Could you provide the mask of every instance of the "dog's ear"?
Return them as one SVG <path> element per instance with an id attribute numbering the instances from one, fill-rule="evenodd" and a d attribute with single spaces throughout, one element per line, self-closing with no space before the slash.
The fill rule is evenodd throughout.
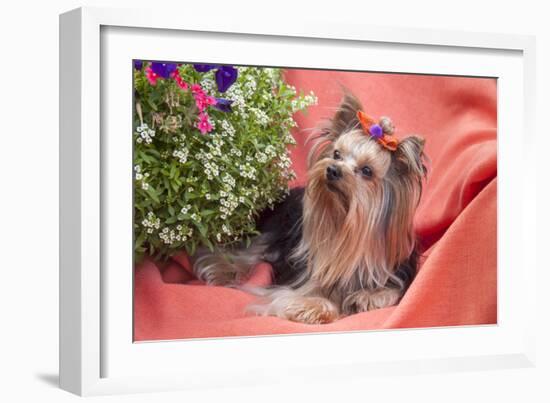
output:
<path id="1" fill-rule="evenodd" d="M 424 149 L 425 141 L 422 137 L 414 135 L 405 138 L 400 141 L 395 152 L 396 159 L 400 162 L 400 164 L 406 171 L 415 175 L 421 178 L 426 177 L 427 169 L 424 163 L 425 161 Z"/>
<path id="2" fill-rule="evenodd" d="M 344 89 L 344 95 L 332 119 L 324 121 L 319 127 L 315 135 L 310 137 L 308 140 L 313 142 L 308 155 L 308 166 L 311 167 L 318 160 L 325 157 L 330 145 L 343 133 L 347 130 L 361 126 L 357 117 L 357 112 L 362 109 L 360 101 L 348 90 Z"/>
<path id="3" fill-rule="evenodd" d="M 362 110 L 362 106 L 358 98 L 357 98 L 348 90 L 344 90 L 344 96 L 334 116 L 331 120 L 331 131 L 338 136 L 347 130 L 354 128 L 359 126 L 359 121 L 357 117 L 357 111 Z"/>

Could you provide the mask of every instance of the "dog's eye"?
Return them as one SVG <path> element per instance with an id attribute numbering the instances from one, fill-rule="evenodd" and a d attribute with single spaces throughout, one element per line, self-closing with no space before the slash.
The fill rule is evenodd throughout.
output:
<path id="1" fill-rule="evenodd" d="M 342 158 L 340 152 L 338 150 L 334 150 L 333 157 L 336 160 L 341 160 Z"/>
<path id="2" fill-rule="evenodd" d="M 373 174 L 372 169 L 368 166 L 364 166 L 361 170 L 362 175 L 368 178 L 371 178 Z"/>

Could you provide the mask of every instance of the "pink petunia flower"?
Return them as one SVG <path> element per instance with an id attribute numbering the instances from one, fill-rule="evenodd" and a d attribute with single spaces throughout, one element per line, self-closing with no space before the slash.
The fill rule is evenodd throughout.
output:
<path id="1" fill-rule="evenodd" d="M 206 105 L 211 106 L 212 106 L 216 105 L 217 101 L 216 98 L 215 98 L 211 96 L 207 96 L 206 95 L 205 100 Z"/>
<path id="2" fill-rule="evenodd" d="M 195 103 L 200 112 L 203 112 L 206 107 L 204 103 L 203 97 L 199 96 L 194 94 Z"/>
<path id="3" fill-rule="evenodd" d="M 194 96 L 196 105 L 200 112 L 202 112 L 209 106 L 211 106 L 216 104 L 216 100 L 214 97 L 208 96 L 204 93 L 195 93 Z"/>
<path id="4" fill-rule="evenodd" d="M 202 89 L 199 84 L 192 84 L 191 86 L 191 90 L 193 94 L 202 94 L 204 93 Z"/>
<path id="5" fill-rule="evenodd" d="M 207 113 L 201 112 L 198 116 L 199 121 L 197 122 L 196 126 L 200 131 L 203 135 L 212 131 L 213 127 L 209 119 L 209 117 Z"/>
<path id="6" fill-rule="evenodd" d="M 146 77 L 152 86 L 156 85 L 157 81 L 159 78 L 158 74 L 155 73 L 151 68 L 152 67 L 148 67 L 145 69 Z"/>
<path id="7" fill-rule="evenodd" d="M 183 90 L 187 90 L 189 86 L 188 86 L 187 82 L 184 81 L 180 75 L 178 70 L 175 70 L 172 74 L 173 77 L 179 87 Z"/>

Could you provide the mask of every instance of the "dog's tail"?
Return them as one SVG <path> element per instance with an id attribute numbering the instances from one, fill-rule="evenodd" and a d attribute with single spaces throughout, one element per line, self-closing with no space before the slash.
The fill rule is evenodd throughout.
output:
<path id="1" fill-rule="evenodd" d="M 236 247 L 214 250 L 213 252 L 205 248 L 199 249 L 192 259 L 193 269 L 196 276 L 201 280 L 210 285 L 236 286 L 247 278 L 254 266 L 264 260 L 264 254 L 267 247 L 260 237 L 256 237 L 248 248 L 242 245 Z"/>

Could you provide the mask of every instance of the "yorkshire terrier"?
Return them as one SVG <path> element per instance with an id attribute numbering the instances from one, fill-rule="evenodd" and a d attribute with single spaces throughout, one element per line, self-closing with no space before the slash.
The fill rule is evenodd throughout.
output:
<path id="1" fill-rule="evenodd" d="M 420 199 L 426 171 L 423 138 L 411 136 L 398 140 L 393 134 L 394 128 L 390 118 L 382 117 L 378 122 L 366 115 L 358 99 L 347 91 L 333 118 L 323 124 L 313 136 L 313 143 L 308 158 L 308 175 L 306 188 L 292 188 L 288 197 L 273 208 L 262 212 L 257 219 L 257 227 L 260 233 L 247 249 L 243 246 L 214 252 L 201 252 L 195 257 L 194 270 L 197 276 L 208 284 L 235 287 L 248 276 L 257 263 L 265 261 L 273 266 L 273 285 L 263 289 L 244 288 L 263 297 L 263 303 L 251 307 L 258 314 L 276 316 L 298 322 L 314 324 L 331 322 L 342 316 L 390 306 L 397 304 L 415 276 L 418 258 L 418 243 L 413 230 L 413 218 Z"/>

